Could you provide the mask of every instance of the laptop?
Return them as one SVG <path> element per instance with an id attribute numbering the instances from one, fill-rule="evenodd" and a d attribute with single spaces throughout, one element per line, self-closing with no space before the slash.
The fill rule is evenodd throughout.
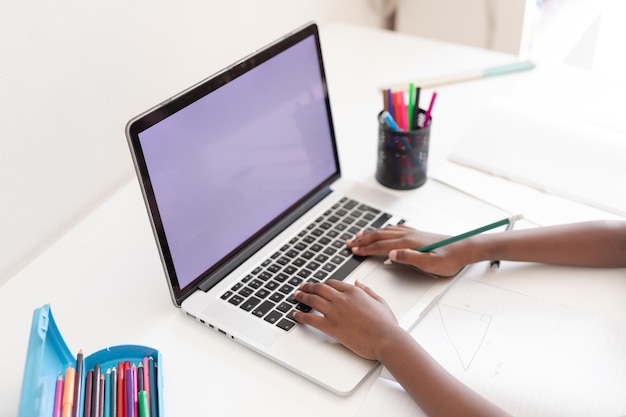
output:
<path id="1" fill-rule="evenodd" d="M 309 311 L 310 307 L 297 303 L 291 295 L 300 282 L 340 279 L 350 283 L 360 279 L 384 297 L 405 329 L 412 327 L 423 312 L 442 294 L 452 280 L 430 278 L 406 267 L 383 265 L 384 258 L 354 257 L 344 245 L 359 230 L 401 223 L 407 219 L 413 209 L 383 189 L 346 181 L 342 178 L 317 25 L 309 23 L 130 120 L 126 127 L 127 138 L 174 305 L 195 320 L 337 394 L 348 395 L 378 364 L 357 356 L 323 333 L 295 322 L 292 317 L 294 309 Z"/>

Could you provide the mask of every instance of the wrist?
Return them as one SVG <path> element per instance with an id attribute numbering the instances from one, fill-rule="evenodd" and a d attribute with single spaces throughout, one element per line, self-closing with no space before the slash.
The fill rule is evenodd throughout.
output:
<path id="1" fill-rule="evenodd" d="M 499 255 L 500 248 L 493 238 L 493 234 L 484 234 L 471 239 L 471 248 L 467 252 L 469 257 L 471 258 L 467 264 L 489 260 L 500 259 L 500 253 Z"/>
<path id="2" fill-rule="evenodd" d="M 398 357 L 404 346 L 409 342 L 413 341 L 412 337 L 404 330 L 398 326 L 396 326 L 388 332 L 385 336 L 381 337 L 378 345 L 375 350 L 375 359 L 385 365 L 391 360 Z"/>

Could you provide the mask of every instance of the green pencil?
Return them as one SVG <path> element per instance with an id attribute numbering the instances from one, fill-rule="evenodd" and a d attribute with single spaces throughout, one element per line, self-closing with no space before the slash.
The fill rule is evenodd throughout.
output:
<path id="1" fill-rule="evenodd" d="M 518 214 L 475 229 L 452 237 L 447 238 L 442 240 L 416 249 L 414 250 L 421 252 L 427 252 L 453 243 L 467 238 L 484 232 L 510 223 L 513 223 L 523 218 L 523 214 Z M 387 259 L 384 264 L 391 264 L 392 260 Z"/>

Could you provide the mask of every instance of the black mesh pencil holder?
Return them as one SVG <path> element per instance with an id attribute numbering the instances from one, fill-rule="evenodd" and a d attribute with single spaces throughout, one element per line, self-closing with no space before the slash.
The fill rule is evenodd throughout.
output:
<path id="1" fill-rule="evenodd" d="M 408 131 L 394 130 L 381 119 L 379 113 L 378 142 L 378 152 L 376 178 L 381 184 L 390 188 L 401 190 L 413 189 L 422 186 L 426 181 L 430 133 L 432 124 L 432 118 L 425 127 Z M 424 111 L 420 109 L 420 120 L 423 120 Z"/>

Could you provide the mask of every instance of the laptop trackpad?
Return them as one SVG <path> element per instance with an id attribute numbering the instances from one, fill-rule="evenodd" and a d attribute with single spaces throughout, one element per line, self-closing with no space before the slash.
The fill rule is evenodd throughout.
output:
<path id="1" fill-rule="evenodd" d="M 398 320 L 401 320 L 404 315 L 411 310 L 418 304 L 423 304 L 428 305 L 433 300 L 421 300 L 426 294 L 432 294 L 431 287 L 437 286 L 439 279 L 433 277 L 417 270 L 404 265 L 385 265 L 380 261 L 376 260 L 379 264 L 363 277 L 358 279 L 372 289 L 387 302 Z"/>

